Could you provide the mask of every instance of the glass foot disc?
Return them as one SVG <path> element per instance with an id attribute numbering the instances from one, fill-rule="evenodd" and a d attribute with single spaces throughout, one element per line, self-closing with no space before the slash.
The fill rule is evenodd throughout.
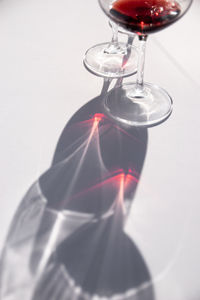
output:
<path id="1" fill-rule="evenodd" d="M 133 46 L 129 46 L 128 54 L 127 51 L 127 45 L 124 43 L 119 43 L 120 50 L 119 53 L 106 53 L 105 50 L 109 47 L 110 43 L 103 43 L 92 47 L 86 53 L 84 59 L 84 63 L 87 69 L 97 76 L 113 78 L 125 77 L 136 73 L 137 69 L 138 53 L 137 48 Z"/>
<path id="2" fill-rule="evenodd" d="M 104 103 L 105 108 L 109 116 L 118 121 L 126 124 L 131 126 L 144 127 L 148 127 L 156 125 L 167 119 L 171 113 L 173 104 L 172 100 L 168 93 L 163 89 L 153 84 L 147 83 L 144 84 L 144 91 L 142 94 L 137 88 L 136 83 L 128 83 L 113 89 L 106 95 Z"/>

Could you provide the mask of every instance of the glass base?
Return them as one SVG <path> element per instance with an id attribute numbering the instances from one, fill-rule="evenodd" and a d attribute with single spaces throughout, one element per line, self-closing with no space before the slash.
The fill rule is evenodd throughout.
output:
<path id="1" fill-rule="evenodd" d="M 104 43 L 91 47 L 86 53 L 84 59 L 84 63 L 87 69 L 97 76 L 115 78 L 124 77 L 129 76 L 136 73 L 137 69 L 138 53 L 136 47 L 133 46 L 129 46 L 127 51 L 127 44 L 123 43 L 119 43 L 119 46 L 116 48 L 109 43 Z"/>
<path id="2" fill-rule="evenodd" d="M 125 124 L 140 127 L 138 126 L 149 127 L 160 123 L 168 118 L 172 111 L 172 100 L 168 93 L 163 89 L 153 84 L 145 83 L 143 89 L 138 89 L 137 83 L 128 83 L 116 88 L 112 89 L 107 95 L 105 99 L 104 105 L 109 115 L 114 119 Z"/>

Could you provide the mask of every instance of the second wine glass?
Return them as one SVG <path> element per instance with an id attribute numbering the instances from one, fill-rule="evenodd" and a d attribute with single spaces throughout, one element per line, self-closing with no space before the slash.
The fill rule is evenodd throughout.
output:
<path id="1" fill-rule="evenodd" d="M 88 49 L 85 55 L 84 60 L 84 64 L 89 71 L 98 76 L 104 77 L 115 78 L 124 77 L 129 76 L 136 73 L 137 67 L 138 53 L 136 47 L 132 46 L 133 38 L 134 40 L 134 35 L 130 35 L 128 42 L 131 40 L 131 43 L 127 44 L 118 41 L 118 25 L 110 20 L 110 25 L 112 29 L 112 40 L 109 42 L 98 44 Z"/>

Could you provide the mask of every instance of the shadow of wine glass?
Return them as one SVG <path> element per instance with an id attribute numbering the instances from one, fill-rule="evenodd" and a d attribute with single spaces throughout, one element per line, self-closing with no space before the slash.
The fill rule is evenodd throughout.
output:
<path id="1" fill-rule="evenodd" d="M 67 209 L 81 213 L 92 215 L 93 219 L 86 223 L 60 243 L 52 254 L 42 278 L 36 289 L 34 299 L 47 299 L 49 295 L 68 295 L 82 299 L 91 299 L 95 294 L 104 299 L 130 299 L 153 300 L 154 296 L 150 273 L 140 252 L 135 244 L 123 231 L 125 217 L 128 215 L 140 177 L 147 149 L 147 129 L 124 127 L 107 118 L 103 107 L 104 91 L 100 96 L 92 100 L 78 111 L 71 119 L 63 131 L 57 145 L 52 164 L 52 169 L 40 178 L 40 185 L 45 196 L 48 200 L 48 208 L 63 211 Z M 70 163 L 65 165 L 60 174 L 52 175 L 53 168 L 65 160 L 66 156 L 72 156 Z M 88 141 L 80 152 L 74 155 L 78 140 L 81 144 L 83 136 Z M 77 175 L 73 167 L 74 163 L 78 169 Z M 59 185 L 59 194 L 54 188 Z M 97 121 L 98 131 L 94 130 Z M 66 188 L 69 192 L 66 197 Z M 54 274 L 58 276 L 56 280 Z M 73 282 L 72 287 L 69 282 Z"/>
<path id="2" fill-rule="evenodd" d="M 114 122 L 105 115 L 103 105 L 104 96 L 102 94 L 94 99 L 80 109 L 70 120 L 63 131 L 57 145 L 53 159 L 51 168 L 44 174 L 39 179 L 40 186 L 44 195 L 48 200 L 47 205 L 51 208 L 58 210 L 70 210 L 93 214 L 97 216 L 107 212 L 112 205 L 118 191 L 119 184 L 117 184 L 120 176 L 124 176 L 126 183 L 124 202 L 127 205 L 132 202 L 137 185 L 139 181 L 145 157 L 147 146 L 147 130 L 130 127 L 125 127 Z"/>
<path id="3" fill-rule="evenodd" d="M 147 129 L 125 127 L 116 123 L 105 115 L 103 101 L 110 82 L 105 80 L 101 95 L 92 100 L 79 110 L 70 120 L 63 131 L 57 145 L 51 166 L 31 188 L 23 200 L 13 220 L 4 249 L 1 264 L 1 286 L 2 300 L 8 296 L 12 299 L 18 300 L 22 298 L 38 300 L 55 299 L 109 299 L 123 299 L 154 300 L 154 295 L 151 277 L 143 257 L 135 244 L 124 232 L 124 224 L 129 213 L 139 181 L 147 149 Z"/>
<path id="4" fill-rule="evenodd" d="M 151 300 L 155 299 L 150 274 L 141 253 L 131 239 L 123 232 L 122 219 L 119 211 L 115 215 L 96 224 L 88 224 L 82 227 L 74 234 L 60 244 L 52 255 L 35 291 L 33 300 L 59 299 L 76 299 L 124 299 Z"/>

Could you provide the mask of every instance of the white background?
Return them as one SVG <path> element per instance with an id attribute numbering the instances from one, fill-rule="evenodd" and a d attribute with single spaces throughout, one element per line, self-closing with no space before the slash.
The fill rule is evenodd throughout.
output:
<path id="1" fill-rule="evenodd" d="M 59 137 L 68 120 L 80 107 L 100 93 L 103 80 L 85 71 L 82 62 L 83 54 L 91 45 L 110 40 L 111 34 L 106 18 L 100 9 L 96 0 L 77 1 L 61 0 L 0 0 L 0 7 L 0 180 L 0 249 L 2 248 L 6 233 L 14 213 L 24 194 L 41 173 L 49 167 Z M 200 239 L 199 235 L 200 221 L 200 154 L 199 114 L 200 108 L 200 62 L 199 58 L 200 48 L 199 34 L 200 30 L 200 0 L 195 0 L 189 12 L 178 22 L 165 30 L 150 37 L 148 42 L 145 72 L 145 79 L 164 87 L 172 95 L 174 102 L 174 110 L 170 119 L 163 124 L 148 130 L 149 136 L 147 155 L 140 183 L 126 231 L 133 236 L 145 259 L 154 280 L 157 300 L 200 300 Z M 144 241 L 143 236 L 149 238 Z"/>

